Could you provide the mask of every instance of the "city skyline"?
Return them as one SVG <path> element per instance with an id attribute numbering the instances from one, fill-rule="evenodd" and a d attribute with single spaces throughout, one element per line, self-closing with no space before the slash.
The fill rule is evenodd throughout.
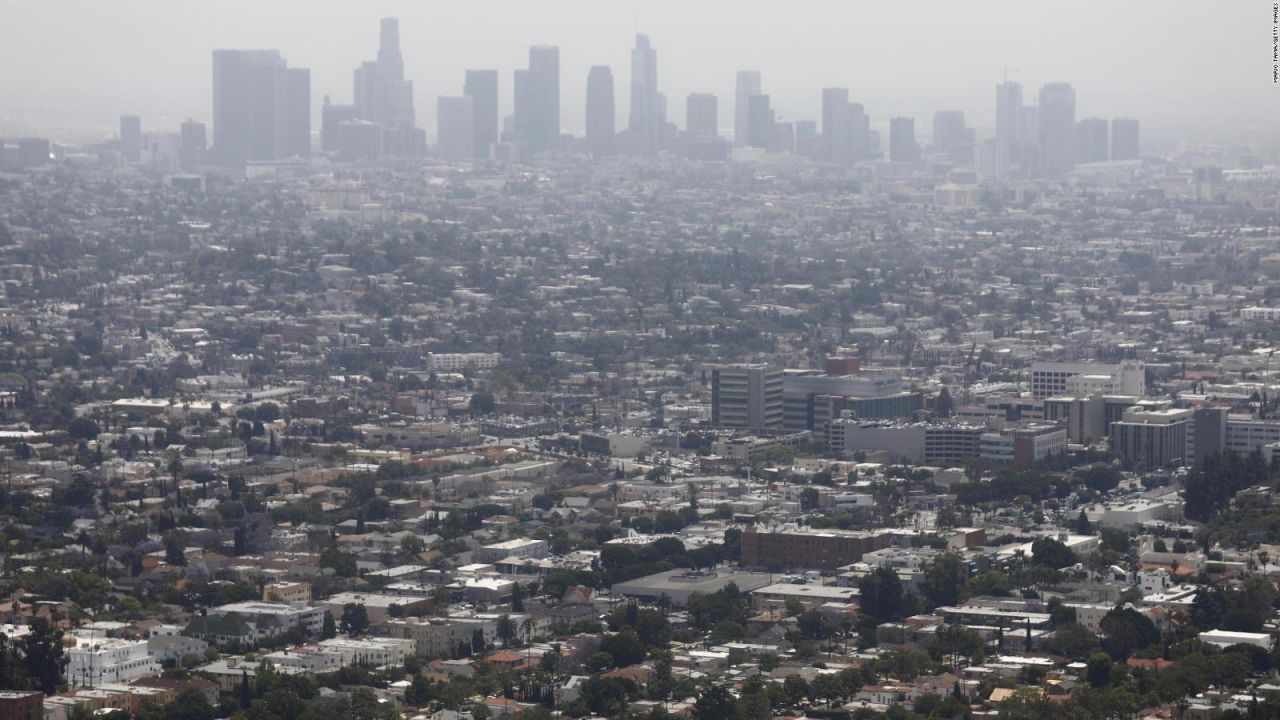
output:
<path id="1" fill-rule="evenodd" d="M 17 134 L 34 127 L 52 127 L 69 140 L 109 137 L 122 114 L 142 115 L 145 127 L 176 129 L 186 118 L 210 119 L 213 111 L 198 79 L 207 78 L 210 49 L 252 47 L 278 49 L 292 65 L 312 69 L 312 127 L 318 127 L 321 101 L 327 94 L 338 104 L 349 104 L 350 69 L 376 53 L 378 39 L 369 28 L 383 16 L 399 16 L 405 78 L 413 81 L 413 104 L 434 110 L 437 97 L 460 95 L 466 68 L 496 68 L 500 74 L 499 116 L 512 114 L 511 72 L 527 64 L 527 47 L 546 43 L 561 48 L 561 128 L 580 135 L 584 129 L 587 70 L 606 65 L 628 86 L 635 34 L 644 33 L 658 51 L 658 89 L 667 99 L 667 118 L 683 126 L 682 101 L 693 92 L 710 92 L 731 103 L 735 73 L 743 68 L 759 69 L 779 120 L 820 119 L 823 87 L 850 87 L 850 101 L 864 105 L 875 127 L 884 129 L 890 116 L 914 117 L 924 125 L 935 110 L 965 110 L 971 125 L 991 135 L 996 124 L 990 89 L 1006 77 L 1021 83 L 1032 99 L 1036 88 L 1051 82 L 1071 82 L 1080 93 L 1077 117 L 1139 117 L 1150 140 L 1174 132 L 1211 130 L 1217 115 L 1230 115 L 1234 126 L 1254 125 L 1267 132 L 1266 99 L 1255 91 L 1271 81 L 1258 67 L 1255 85 L 1242 47 L 1250 24 L 1223 22 L 1209 34 L 1198 32 L 1194 18 L 1207 12 L 1189 4 L 1161 23 L 1170 26 L 1160 43 L 1196 35 L 1198 66 L 1233 72 L 1240 82 L 1213 84 L 1214 71 L 1178 72 L 1180 58 L 1160 58 L 1164 71 L 1150 68 L 1154 38 L 1134 33 L 1127 49 L 1085 43 L 1087 25 L 1106 18 L 1103 36 L 1136 21 L 1145 2 L 1097 13 L 1064 14 L 1046 6 L 1033 13 L 1006 2 L 969 10 L 939 9 L 940 16 L 1001 29 L 980 43 L 922 30 L 913 36 L 906 16 L 875 2 L 826 13 L 833 31 L 814 38 L 786 37 L 796 23 L 790 16 L 777 19 L 775 33 L 762 33 L 762 23 L 748 13 L 726 13 L 722 2 L 699 6 L 674 23 L 656 2 L 626 21 L 587 12 L 580 3 L 552 3 L 539 18 L 519 9 L 482 23 L 483 5 L 431 19 L 411 5 L 391 3 L 356 9 L 336 4 L 307 5 L 307 24 L 288 23 L 289 2 L 255 10 L 258 22 L 232 27 L 217 12 L 205 23 L 198 9 L 187 12 L 189 31 L 169 52 L 172 30 L 157 33 L 155 43 L 113 44 L 111 31 L 87 36 L 79 25 L 57 25 L 56 36 L 102 58 L 93 68 L 60 57 L 34 73 L 29 67 L 0 69 L 0 90 L 16 100 L 0 113 L 0 133 Z M 141 1 L 91 26 L 107 30 L 127 21 L 162 30 L 164 12 L 139 20 L 151 4 Z M 58 4 L 17 7 L 16 18 L 38 29 L 55 22 Z M 147 61 L 139 45 L 170 60 L 148 69 L 146 84 L 122 68 Z M 617 93 L 617 117 L 624 126 L 630 114 L 630 92 Z M 435 136 L 436 117 L 429 110 L 417 122 Z M 852 27 L 860 21 L 877 29 L 873 38 Z M 449 33 L 468 33 L 466 47 L 458 48 Z M 1243 16 L 1241 8 L 1227 7 L 1212 15 Z M 724 130 L 734 110 L 726 104 L 719 121 Z M 844 49 L 837 37 L 857 42 L 859 50 Z M 940 66 L 926 57 L 935 52 L 948 56 Z M 92 112 L 71 112 L 81 102 L 92 105 Z M 27 40 L 19 38 L 12 48 L 20 54 Z"/>

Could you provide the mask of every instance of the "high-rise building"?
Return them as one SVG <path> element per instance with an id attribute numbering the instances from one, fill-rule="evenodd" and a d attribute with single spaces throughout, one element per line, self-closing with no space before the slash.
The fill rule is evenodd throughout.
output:
<path id="1" fill-rule="evenodd" d="M 362 63 L 353 73 L 353 103 L 360 119 L 380 125 L 384 134 L 383 151 L 390 155 L 415 155 L 421 152 L 421 134 L 416 125 L 412 82 L 405 79 L 403 57 L 400 44 L 398 19 L 389 17 L 381 20 L 378 52 L 375 60 Z M 369 129 L 362 129 L 362 133 L 369 133 Z"/>
<path id="2" fill-rule="evenodd" d="M 499 140 L 499 116 L 498 71 L 490 69 L 472 69 L 466 71 L 465 77 L 464 94 L 472 99 L 474 124 L 473 133 L 474 151 L 472 155 L 476 158 L 490 158 L 491 145 Z"/>
<path id="3" fill-rule="evenodd" d="M 1110 156 L 1113 161 L 1136 160 L 1140 158 L 1139 145 L 1139 121 L 1131 118 L 1114 118 L 1111 123 L 1111 152 Z"/>
<path id="4" fill-rule="evenodd" d="M 776 117 L 771 105 L 770 95 L 754 94 L 747 98 L 748 115 L 747 120 L 747 146 L 766 149 L 773 149 L 778 140 Z"/>
<path id="5" fill-rule="evenodd" d="M 193 172 L 205 163 L 205 155 L 207 144 L 206 124 L 190 119 L 182 123 L 180 130 L 180 145 L 179 164 L 181 169 L 186 172 Z"/>
<path id="6" fill-rule="evenodd" d="M 472 159 L 475 153 L 474 130 L 474 103 L 472 98 L 467 96 L 440 96 L 437 101 L 437 118 L 438 134 L 436 152 L 437 157 L 448 160 L 461 160 Z"/>
<path id="7" fill-rule="evenodd" d="M 932 143 L 932 148 L 935 153 L 950 153 L 952 147 L 959 144 L 963 144 L 967 139 L 965 117 L 963 111 L 936 111 L 933 118 Z"/>
<path id="8" fill-rule="evenodd" d="M 310 69 L 289 68 L 286 72 L 285 104 L 287 108 L 285 122 L 284 156 L 289 157 L 308 157 L 311 153 Z"/>
<path id="9" fill-rule="evenodd" d="M 1076 133 L 1076 162 L 1083 163 L 1104 162 L 1108 160 L 1108 120 L 1101 118 L 1084 118 L 1077 124 Z"/>
<path id="10" fill-rule="evenodd" d="M 598 157 L 613 153 L 616 129 L 614 86 L 612 71 L 608 66 L 595 66 L 589 69 L 587 87 L 586 110 L 586 143 L 591 154 Z M 637 119 L 633 111 L 632 118 L 633 122 Z M 633 97 L 635 89 L 633 81 Z"/>
<path id="11" fill-rule="evenodd" d="M 823 159 L 841 165 L 850 165 L 853 161 L 853 112 L 849 102 L 848 88 L 825 88 L 822 92 L 822 113 Z"/>
<path id="12" fill-rule="evenodd" d="M 737 72 L 735 87 L 735 123 L 734 146 L 746 146 L 750 144 L 750 98 L 761 94 L 762 89 L 761 76 L 760 72 L 752 70 L 743 70 Z"/>
<path id="13" fill-rule="evenodd" d="M 514 82 L 515 108 L 513 119 L 514 131 L 518 140 L 525 143 L 530 154 L 553 149 L 558 145 L 560 130 L 559 49 L 553 46 L 534 46 L 529 49 L 529 69 L 515 71 Z"/>
<path id="14" fill-rule="evenodd" d="M 907 117 L 895 117 L 890 119 L 890 162 L 914 162 L 918 160 L 920 153 L 914 131 L 914 119 Z"/>
<path id="15" fill-rule="evenodd" d="M 1061 178 L 1073 170 L 1075 163 L 1075 91 L 1069 83 L 1049 83 L 1042 87 L 1039 97 L 1039 176 L 1047 178 Z"/>
<path id="16" fill-rule="evenodd" d="M 1024 145 L 1022 115 L 1023 102 L 1022 95 L 1022 87 L 1018 82 L 1006 81 L 996 86 L 996 139 L 1005 163 L 1016 163 L 1021 146 Z"/>
<path id="17" fill-rule="evenodd" d="M 718 104 L 717 97 L 711 93 L 694 93 L 687 96 L 686 107 L 686 132 L 693 140 L 704 140 L 718 137 Z"/>
<path id="18" fill-rule="evenodd" d="M 713 368 L 711 374 L 712 410 L 712 424 L 717 426 L 755 429 L 781 428 L 783 424 L 783 371 L 772 370 L 765 364 L 738 364 Z"/>
<path id="19" fill-rule="evenodd" d="M 322 106 L 321 141 L 321 151 L 328 153 L 338 152 L 340 146 L 339 133 L 339 124 L 346 122 L 359 119 L 359 112 L 356 105 L 339 105 L 331 103 L 327 95 Z"/>
<path id="20" fill-rule="evenodd" d="M 850 119 L 851 145 L 850 151 L 853 162 L 870 159 L 872 150 L 872 142 L 869 116 L 865 113 L 864 108 L 860 103 L 851 103 L 849 107 Z"/>
<path id="21" fill-rule="evenodd" d="M 628 132 L 633 136 L 633 147 L 645 154 L 650 154 L 660 149 L 665 123 L 664 114 L 661 110 L 657 85 L 657 54 L 646 35 L 639 33 L 636 37 L 636 45 L 631 54 L 631 102 Z"/>
<path id="22" fill-rule="evenodd" d="M 221 164 L 235 166 L 250 161 L 278 160 L 301 153 L 303 132 L 307 136 L 305 144 L 309 146 L 310 109 L 309 71 L 297 69 L 290 70 L 277 50 L 214 50 L 213 55 L 213 135 L 215 159 Z"/>
<path id="23" fill-rule="evenodd" d="M 120 149 L 122 158 L 127 162 L 141 162 L 142 142 L 141 118 L 132 114 L 120 117 Z"/>

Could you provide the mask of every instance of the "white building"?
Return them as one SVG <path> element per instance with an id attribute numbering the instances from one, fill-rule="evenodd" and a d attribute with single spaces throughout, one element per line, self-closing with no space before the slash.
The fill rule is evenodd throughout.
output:
<path id="1" fill-rule="evenodd" d="M 95 637 L 87 635 L 72 635 L 77 645 L 68 649 L 67 680 L 73 686 L 99 686 L 104 683 L 122 683 L 161 672 L 160 664 L 149 654 L 147 641 L 129 641 L 117 638 Z"/>

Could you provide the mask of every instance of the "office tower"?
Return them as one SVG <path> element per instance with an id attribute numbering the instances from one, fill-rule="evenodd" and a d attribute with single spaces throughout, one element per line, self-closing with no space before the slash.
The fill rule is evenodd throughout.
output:
<path id="1" fill-rule="evenodd" d="M 738 71 L 736 76 L 735 95 L 735 125 L 734 144 L 739 147 L 750 145 L 750 126 L 749 122 L 750 110 L 749 98 L 760 95 L 762 86 L 760 72 L 751 70 Z"/>
<path id="2" fill-rule="evenodd" d="M 180 168 L 185 172 L 192 172 L 198 170 L 204 163 L 204 159 L 207 143 L 206 124 L 190 119 L 181 124 L 180 130 L 180 151 L 179 160 Z"/>
<path id="3" fill-rule="evenodd" d="M 804 154 L 817 153 L 820 138 L 817 128 L 817 123 L 813 120 L 798 120 L 793 123 L 795 147 L 797 153 Z"/>
<path id="4" fill-rule="evenodd" d="M 1047 178 L 1061 178 L 1074 169 L 1075 161 L 1075 91 L 1069 83 L 1049 83 L 1042 87 L 1039 97 L 1039 176 Z"/>
<path id="5" fill-rule="evenodd" d="M 1108 160 L 1108 120 L 1101 118 L 1084 118 L 1077 124 L 1076 133 L 1076 162 L 1083 163 L 1104 162 Z"/>
<path id="6" fill-rule="evenodd" d="M 718 104 L 717 97 L 711 93 L 694 93 L 687 96 L 686 107 L 686 131 L 691 139 L 698 140 L 714 138 L 718 136 Z"/>
<path id="7" fill-rule="evenodd" d="M 310 78 L 310 69 L 290 68 L 286 72 L 286 96 L 285 139 L 284 156 L 289 157 L 309 157 L 311 148 Z"/>
<path id="8" fill-rule="evenodd" d="M 636 37 L 636 45 L 631 54 L 631 101 L 628 131 L 633 137 L 633 147 L 645 154 L 651 154 L 659 149 L 665 124 L 660 107 L 657 85 L 657 54 L 646 35 L 639 33 Z"/>
<path id="9" fill-rule="evenodd" d="M 1023 105 L 1021 85 L 1016 82 L 1006 81 L 996 86 L 997 103 L 996 112 L 996 139 L 1001 151 L 1006 154 L 1007 162 L 1016 162 L 1021 145 L 1024 143 L 1022 131 L 1022 111 Z"/>
<path id="10" fill-rule="evenodd" d="M 416 126 L 416 115 L 413 102 L 413 83 L 404 78 L 404 63 L 400 44 L 398 20 L 394 18 L 383 18 L 380 22 L 379 46 L 376 59 L 362 63 L 353 73 L 353 104 L 360 119 L 380 125 L 384 134 L 382 152 L 389 155 L 415 155 L 421 152 L 421 133 Z M 365 128 L 362 133 L 371 132 Z"/>
<path id="11" fill-rule="evenodd" d="M 489 158 L 492 144 L 499 140 L 499 116 L 498 71 L 490 69 L 472 69 L 465 72 L 464 95 L 472 98 L 474 123 L 473 134 L 474 150 L 472 155 L 476 158 Z"/>
<path id="12" fill-rule="evenodd" d="M 916 162 L 919 158 L 919 147 L 916 141 L 914 131 L 914 119 L 907 117 L 896 117 L 890 119 L 890 162 Z"/>
<path id="13" fill-rule="evenodd" d="M 338 158 L 346 162 L 375 162 L 384 155 L 384 131 L 380 124 L 358 119 L 341 122 L 337 124 Z"/>
<path id="14" fill-rule="evenodd" d="M 1138 160 L 1140 156 L 1139 147 L 1139 121 L 1131 118 L 1116 118 L 1111 121 L 1111 152 L 1110 156 L 1113 161 Z"/>
<path id="15" fill-rule="evenodd" d="M 615 107 L 613 75 L 610 68 L 606 66 L 594 66 L 589 71 L 587 85 L 586 114 L 586 141 L 589 152 L 596 157 L 613 153 L 616 130 Z M 632 118 L 634 123 L 636 117 L 633 111 Z M 633 96 L 635 90 L 633 82 Z"/>
<path id="16" fill-rule="evenodd" d="M 514 132 L 517 140 L 525 144 L 530 155 L 555 148 L 558 143 L 560 131 L 559 48 L 552 46 L 534 46 L 529 49 L 529 68 L 525 70 L 516 70 L 514 76 L 515 105 L 513 119 Z"/>
<path id="17" fill-rule="evenodd" d="M 717 426 L 756 429 L 779 428 L 783 425 L 783 371 L 772 370 L 765 364 L 739 364 L 713 368 L 711 374 L 712 410 L 712 424 Z"/>
<path id="18" fill-rule="evenodd" d="M 932 148 L 935 153 L 945 153 L 949 154 L 955 145 L 962 144 L 967 140 L 965 118 L 963 111 L 938 111 L 934 113 L 933 122 Z"/>
<path id="19" fill-rule="evenodd" d="M 860 103 L 849 103 L 849 121 L 851 137 L 850 148 L 851 161 L 856 162 L 869 159 L 872 153 L 872 141 L 869 116 L 865 113 L 864 108 Z M 878 151 L 878 139 L 875 146 Z"/>
<path id="20" fill-rule="evenodd" d="M 770 149 L 774 147 L 776 140 L 776 119 L 769 95 L 756 94 L 748 97 L 747 102 L 748 112 L 746 134 L 747 140 L 746 145 L 752 147 Z"/>
<path id="21" fill-rule="evenodd" d="M 321 151 L 328 153 L 337 152 L 339 148 L 339 125 L 344 122 L 359 119 L 359 111 L 355 105 L 344 105 L 332 104 L 327 95 L 322 106 Z"/>
<path id="22" fill-rule="evenodd" d="M 271 161 L 305 153 L 302 148 L 309 145 L 310 114 L 309 105 L 309 71 L 289 68 L 277 50 L 214 50 L 213 55 L 213 128 L 214 154 L 219 164 L 235 166 L 250 161 Z"/>
<path id="23" fill-rule="evenodd" d="M 142 133 L 140 116 L 127 115 L 120 118 L 120 149 L 122 157 L 126 162 L 140 162 L 142 150 Z"/>
<path id="24" fill-rule="evenodd" d="M 825 88 L 822 92 L 822 143 L 823 147 L 822 160 L 842 165 L 848 165 L 853 163 L 853 112 L 849 101 L 848 88 Z"/>
<path id="25" fill-rule="evenodd" d="M 438 134 L 436 152 L 437 157 L 448 160 L 463 160 L 473 158 L 475 153 L 474 130 L 474 103 L 472 98 L 467 96 L 440 96 L 437 101 L 437 118 Z"/>
<path id="26" fill-rule="evenodd" d="M 353 104 L 356 108 L 359 117 L 366 119 L 376 117 L 375 101 L 377 66 L 376 61 L 365 61 L 353 71 Z"/>

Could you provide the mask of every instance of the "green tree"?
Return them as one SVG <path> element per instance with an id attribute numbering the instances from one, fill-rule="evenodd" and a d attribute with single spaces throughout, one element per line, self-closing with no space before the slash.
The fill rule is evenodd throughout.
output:
<path id="1" fill-rule="evenodd" d="M 496 404 L 494 396 L 490 391 L 475 391 L 470 398 L 470 409 L 473 414 L 482 415 L 487 415 L 494 412 Z"/>
<path id="2" fill-rule="evenodd" d="M 948 552 L 937 556 L 925 569 L 921 589 L 929 608 L 957 605 L 963 597 L 965 586 L 968 580 L 968 567 L 957 553 Z"/>
<path id="3" fill-rule="evenodd" d="M 861 611 L 881 623 L 887 622 L 901 616 L 903 608 L 904 592 L 901 582 L 896 572 L 888 568 L 880 567 L 862 578 L 859 583 Z"/>
<path id="4" fill-rule="evenodd" d="M 343 633 L 352 636 L 358 636 L 364 633 L 369 626 L 369 620 L 366 608 L 363 604 L 353 603 L 348 603 L 344 605 L 340 623 L 340 627 Z"/>
<path id="5" fill-rule="evenodd" d="M 698 720 L 734 720 L 737 716 L 737 704 L 729 690 L 719 685 L 712 685 L 705 688 L 697 697 L 694 707 L 694 711 Z"/>
<path id="6" fill-rule="evenodd" d="M 19 641 L 24 664 L 27 674 L 31 677 L 33 685 L 47 695 L 52 695 L 56 692 L 69 659 L 65 655 L 63 641 L 63 632 L 44 618 L 36 617 L 29 623 L 29 633 Z"/>

